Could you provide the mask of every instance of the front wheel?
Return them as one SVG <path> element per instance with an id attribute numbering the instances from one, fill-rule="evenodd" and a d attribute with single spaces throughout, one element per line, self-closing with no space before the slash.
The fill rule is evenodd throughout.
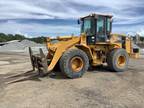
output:
<path id="1" fill-rule="evenodd" d="M 63 73 L 68 77 L 71 78 L 78 78 L 82 76 L 88 69 L 89 65 L 89 60 L 86 53 L 83 51 L 79 49 L 71 49 L 67 51 L 62 55 L 62 56 L 59 63 L 60 63 L 60 68 Z"/>
<path id="2" fill-rule="evenodd" d="M 122 49 L 114 49 L 109 53 L 107 57 L 107 61 L 108 67 L 109 67 L 111 71 L 122 72 L 126 70 L 127 70 L 128 67 L 129 57 L 126 51 L 127 50 L 120 48 Z"/>

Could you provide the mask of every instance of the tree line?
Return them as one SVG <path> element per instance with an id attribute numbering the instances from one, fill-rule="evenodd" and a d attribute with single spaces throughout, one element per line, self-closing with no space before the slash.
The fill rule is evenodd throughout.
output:
<path id="1" fill-rule="evenodd" d="M 37 43 L 44 43 L 45 42 L 45 38 L 47 38 L 43 36 L 31 38 L 24 37 L 26 36 L 19 34 L 12 35 L 14 34 L 8 34 L 0 33 L 0 42 L 5 42 L 13 40 L 22 40 L 27 39 L 33 41 Z"/>
<path id="2" fill-rule="evenodd" d="M 27 39 L 33 41 L 37 43 L 44 43 L 46 38 L 46 37 L 43 36 L 30 38 L 25 37 L 24 35 L 18 34 L 12 35 L 14 34 L 8 34 L 0 33 L 0 42 L 5 42 L 13 40 L 22 40 Z M 139 40 L 140 42 L 144 42 L 144 37 L 140 36 L 139 35 Z M 136 41 L 136 36 L 132 36 L 134 41 L 135 39 Z"/>

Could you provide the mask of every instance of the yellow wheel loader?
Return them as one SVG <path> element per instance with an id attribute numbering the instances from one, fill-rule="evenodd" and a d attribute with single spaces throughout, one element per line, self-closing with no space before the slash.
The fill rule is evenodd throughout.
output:
<path id="1" fill-rule="evenodd" d="M 40 54 L 33 54 L 33 52 L 30 47 L 29 49 L 31 62 L 33 67 L 33 69 L 37 68 L 40 74 L 43 75 L 52 72 L 56 65 L 59 65 L 61 72 L 63 72 L 67 77 L 72 78 L 77 78 L 82 77 L 83 74 L 88 70 L 89 66 L 93 66 L 102 65 L 106 63 L 111 71 L 122 72 L 128 69 L 128 67 L 129 57 L 133 57 L 137 58 L 139 54 L 139 49 L 133 49 L 132 45 L 132 41 L 131 38 L 121 34 L 113 34 L 111 33 L 112 29 L 112 15 L 96 14 L 90 14 L 90 15 L 83 17 L 82 17 L 78 20 L 78 24 L 82 25 L 81 26 L 81 32 L 80 36 L 65 36 L 53 38 L 54 39 L 47 37 L 46 42 L 48 52 L 46 56 L 43 52 L 41 48 L 40 50 Z"/>

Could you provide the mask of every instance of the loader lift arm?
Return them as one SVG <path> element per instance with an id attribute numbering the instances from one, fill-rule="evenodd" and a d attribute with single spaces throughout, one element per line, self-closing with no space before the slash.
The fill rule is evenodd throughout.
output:
<path id="1" fill-rule="evenodd" d="M 62 43 L 61 44 L 57 44 L 59 45 L 55 47 L 57 47 L 54 52 L 53 58 L 52 59 L 47 57 L 43 52 L 41 48 L 40 51 L 40 53 L 38 54 L 33 54 L 33 52 L 31 48 L 29 48 L 29 52 L 31 61 L 31 63 L 34 71 L 36 67 L 37 68 L 39 72 L 39 74 L 46 74 L 51 72 L 59 60 L 63 53 L 64 52 L 69 48 L 70 48 L 76 44 L 79 43 L 80 39 L 79 37 L 75 37 L 71 38 L 72 39 L 66 41 L 62 41 Z M 50 48 L 53 49 L 54 49 L 54 47 L 48 46 L 48 52 Z M 48 62 L 48 61 L 50 61 L 49 65 Z M 49 43 L 46 44 L 50 45 Z"/>

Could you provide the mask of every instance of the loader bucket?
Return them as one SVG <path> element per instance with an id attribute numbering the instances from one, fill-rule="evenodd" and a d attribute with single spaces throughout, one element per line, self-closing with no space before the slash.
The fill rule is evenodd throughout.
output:
<path id="1" fill-rule="evenodd" d="M 33 54 L 33 52 L 30 46 L 29 48 L 29 52 L 31 63 L 34 71 L 36 68 L 37 68 L 40 75 L 44 75 L 47 74 L 47 73 L 48 69 L 47 71 L 48 66 L 47 62 L 47 58 L 40 47 L 39 52 L 39 54 Z"/>

